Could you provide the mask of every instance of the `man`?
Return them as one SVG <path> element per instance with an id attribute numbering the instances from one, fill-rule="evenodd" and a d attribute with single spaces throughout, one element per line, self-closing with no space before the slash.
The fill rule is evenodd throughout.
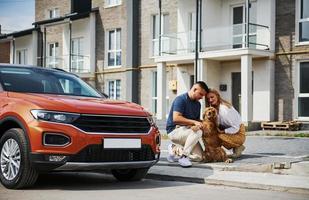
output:
<path id="1" fill-rule="evenodd" d="M 200 151 L 200 155 L 202 150 L 198 150 L 195 147 L 202 136 L 202 124 L 200 118 L 201 105 L 199 101 L 201 99 L 206 95 L 209 90 L 207 85 L 201 81 L 197 81 L 192 87 L 189 92 L 183 94 L 176 97 L 173 103 L 168 117 L 166 129 L 168 134 L 169 139 L 175 144 L 182 146 L 182 151 L 180 157 L 178 161 L 182 167 L 188 167 L 192 166 L 192 164 L 188 157 L 190 156 L 191 152 Z M 176 161 L 175 156 L 172 145 L 170 145 L 168 149 L 169 149 L 168 161 L 172 162 Z M 195 132 L 189 127 L 196 125 L 200 130 Z"/>

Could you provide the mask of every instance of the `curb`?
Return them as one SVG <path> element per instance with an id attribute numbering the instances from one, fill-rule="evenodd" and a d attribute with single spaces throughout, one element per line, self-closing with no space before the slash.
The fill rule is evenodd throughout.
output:
<path id="1" fill-rule="evenodd" d="M 146 177 L 148 179 L 168 181 L 176 181 L 196 183 L 200 184 L 219 185 L 251 189 L 259 189 L 304 194 L 309 195 L 309 178 L 307 170 L 309 162 L 307 161 L 292 163 L 293 168 L 284 169 L 284 168 L 276 169 L 276 163 L 270 164 L 242 164 L 236 165 L 212 163 L 198 164 L 193 163 L 192 167 L 186 169 L 182 168 L 176 163 L 171 163 L 161 160 L 151 169 Z M 304 171 L 302 175 L 299 171 Z M 294 169 L 291 174 L 291 169 Z M 297 173 L 293 172 L 297 171 Z"/>
<path id="2" fill-rule="evenodd" d="M 265 164 L 260 163 L 240 164 L 235 164 L 231 163 L 227 164 L 221 163 L 223 164 L 213 163 L 200 163 L 198 164 L 192 164 L 194 165 L 190 168 L 205 169 L 210 169 L 220 171 L 231 171 L 250 172 L 260 172 L 271 173 L 272 171 L 272 165 L 274 164 L 268 163 L 263 163 Z M 175 167 L 179 167 L 179 164 L 177 163 L 168 163 L 170 162 L 160 160 L 156 165 L 157 166 L 164 166 Z"/>
<path id="3" fill-rule="evenodd" d="M 148 173 L 146 176 L 146 179 L 160 180 L 167 181 L 174 181 L 187 182 L 194 183 L 205 184 L 205 178 L 188 177 L 176 176 L 164 175 L 152 173 Z"/>
<path id="4" fill-rule="evenodd" d="M 219 171 L 215 171 L 214 175 L 211 175 L 205 178 L 205 183 L 212 185 L 220 185 L 236 187 L 242 188 L 253 189 L 258 189 L 280 191 L 289 192 L 293 193 L 308 194 L 309 196 L 309 177 L 298 176 L 290 175 L 281 175 L 265 173 L 245 172 L 233 172 Z"/>

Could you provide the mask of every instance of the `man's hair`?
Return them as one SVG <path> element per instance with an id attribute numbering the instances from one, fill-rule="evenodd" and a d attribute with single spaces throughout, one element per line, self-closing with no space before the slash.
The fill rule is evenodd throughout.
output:
<path id="1" fill-rule="evenodd" d="M 206 83 L 202 81 L 198 81 L 194 84 L 197 84 L 208 93 L 209 91 L 209 89 Z"/>

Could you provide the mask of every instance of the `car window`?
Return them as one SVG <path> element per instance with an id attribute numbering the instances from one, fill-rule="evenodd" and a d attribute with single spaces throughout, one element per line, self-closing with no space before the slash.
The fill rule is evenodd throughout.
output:
<path id="1" fill-rule="evenodd" d="M 58 71 L 50 70 L 35 68 L 29 68 L 11 67 L 9 68 L 0 68 L 0 80 L 3 87 L 5 91 L 19 92 L 40 93 L 53 94 L 70 95 L 79 96 L 102 97 L 102 95 L 82 80 L 74 75 L 67 73 Z"/>

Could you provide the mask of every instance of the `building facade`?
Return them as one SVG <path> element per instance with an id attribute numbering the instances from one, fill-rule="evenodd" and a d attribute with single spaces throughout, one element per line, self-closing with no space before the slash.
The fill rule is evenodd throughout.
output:
<path id="1" fill-rule="evenodd" d="M 275 94 L 275 119 L 282 120 L 289 120 L 296 119 L 304 122 L 309 121 L 309 2 L 305 0 L 290 0 L 286 1 L 280 0 L 276 0 L 276 45 Z"/>
<path id="2" fill-rule="evenodd" d="M 241 114 L 243 122 L 248 126 L 253 126 L 255 122 L 281 120 L 298 120 L 309 123 L 309 27 L 308 0 L 190 0 L 89 0 L 85 1 L 69 0 L 60 1 L 54 0 L 36 0 L 35 28 L 0 37 L 2 41 L 10 41 L 10 63 L 16 63 L 40 65 L 44 67 L 57 67 L 77 74 L 111 98 L 132 101 L 140 104 L 160 120 L 165 120 L 171 105 L 176 96 L 189 90 L 196 80 L 205 81 L 209 87 L 219 90 L 223 98 L 232 103 Z"/>
<path id="3" fill-rule="evenodd" d="M 220 90 L 223 98 L 231 102 L 241 114 L 243 122 L 248 125 L 252 122 L 259 121 L 269 121 L 274 120 L 273 112 L 274 106 L 274 87 L 275 27 L 275 1 L 256 0 L 258 1 L 231 0 L 221 1 L 211 0 L 197 1 L 201 3 L 197 6 L 195 1 L 177 0 L 177 26 L 176 31 L 162 34 L 161 41 L 161 54 L 154 59 L 157 66 L 157 73 L 162 75 L 158 79 L 167 80 L 166 71 L 166 66 L 170 64 L 175 64 L 176 76 L 176 80 L 158 81 L 162 84 L 158 86 L 161 93 L 158 94 L 158 118 L 162 119 L 166 116 L 164 112 L 167 106 L 164 97 L 167 91 L 166 89 L 171 83 L 176 82 L 177 95 L 183 93 L 189 90 L 195 79 L 204 81 L 212 88 Z M 198 51 L 198 62 L 195 62 L 195 52 L 196 30 L 198 31 L 198 42 L 199 46 Z M 196 29 L 196 9 L 198 7 L 199 28 Z"/>

